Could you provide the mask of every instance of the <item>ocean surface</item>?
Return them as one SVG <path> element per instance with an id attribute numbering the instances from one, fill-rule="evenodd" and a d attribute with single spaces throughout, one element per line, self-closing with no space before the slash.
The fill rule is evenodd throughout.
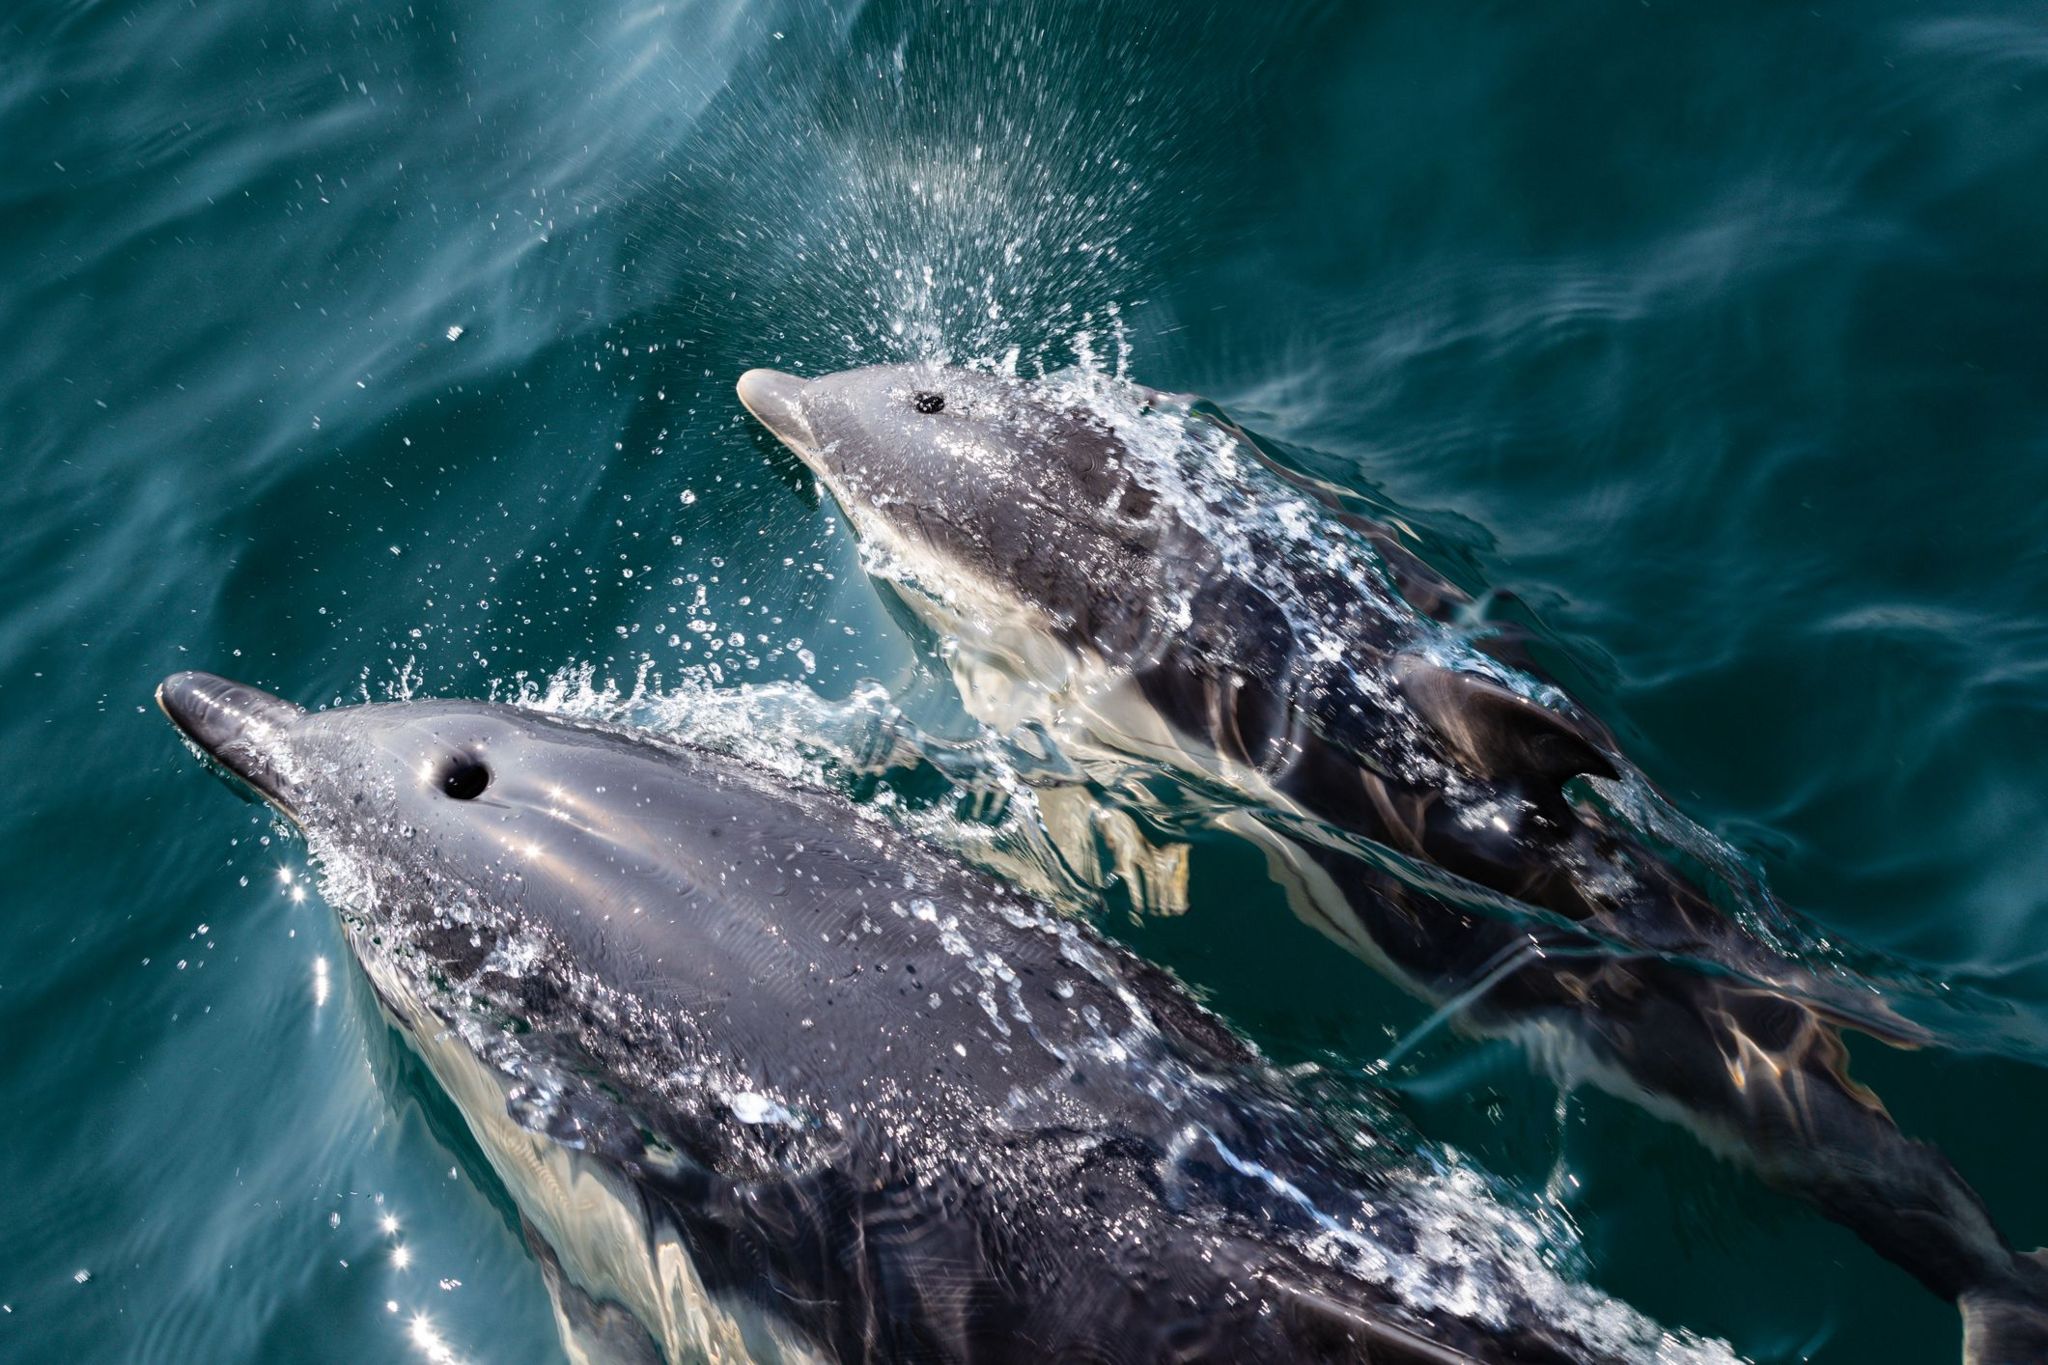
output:
<path id="1" fill-rule="evenodd" d="M 10 778 L 0 818 L 0 1356 L 10 1361 L 561 1361 L 543 1282 L 474 1143 L 374 1008 L 297 843 L 202 773 L 150 701 L 163 674 L 202 666 L 316 705 L 396 695 L 616 697 L 650 717 L 794 755 L 845 741 L 897 696 L 939 745 L 978 743 L 807 474 L 740 410 L 732 381 L 755 364 L 806 373 L 926 355 L 1050 370 L 1083 362 L 1212 399 L 1308 470 L 1399 514 L 1464 585 L 1511 596 L 1554 672 L 1701 829 L 1759 869 L 1826 959 L 1882 980 L 1954 1045 L 1910 1054 L 1852 1039 L 1855 1066 L 1907 1129 L 1942 1146 L 2024 1247 L 2048 1238 L 2048 462 L 2048 25 L 2038 4 L 1302 3 L 855 3 L 23 0 L 0 14 L 0 743 Z M 1955 1359 L 1956 1315 L 1847 1235 L 1653 1116 L 1538 1075 L 1513 1048 L 1467 1040 L 1292 919 L 1249 848 L 1198 841 L 1185 915 L 1097 908 L 1102 925 L 1177 971 L 1277 1060 L 1379 1088 L 1401 1123 L 1563 1227 L 1557 1261 L 1653 1316 L 1764 1361 L 1917 1362 Z"/>

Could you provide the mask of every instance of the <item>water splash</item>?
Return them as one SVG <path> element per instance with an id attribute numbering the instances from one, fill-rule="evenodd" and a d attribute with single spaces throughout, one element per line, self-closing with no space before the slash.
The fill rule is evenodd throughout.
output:
<path id="1" fill-rule="evenodd" d="M 664 174 L 685 185 L 636 225 L 633 269 L 650 283 L 650 307 L 681 299 L 718 312 L 718 326 L 745 330 L 786 361 L 824 369 L 895 360 L 992 358 L 1052 365 L 1076 327 L 1106 328 L 1157 279 L 1164 247 L 1207 189 L 1191 175 L 1197 131 L 1223 124 L 1228 101 L 1205 100 L 1184 35 L 1076 5 L 1041 3 L 943 6 L 911 16 L 870 10 L 831 31 L 829 52 L 820 34 L 795 28 L 769 54 L 769 79 L 726 94 L 709 111 L 717 126 L 677 147 Z M 1112 57 L 1127 79 L 1113 97 L 1078 80 L 1063 53 Z"/>

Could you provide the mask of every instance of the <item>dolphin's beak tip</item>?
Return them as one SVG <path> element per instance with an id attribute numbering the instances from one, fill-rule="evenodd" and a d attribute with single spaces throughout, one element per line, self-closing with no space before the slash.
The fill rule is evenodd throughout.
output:
<path id="1" fill-rule="evenodd" d="M 753 368 L 743 373 L 737 382 L 736 391 L 743 406 L 776 436 L 786 443 L 797 444 L 808 435 L 799 405 L 806 382 L 796 376 L 768 368 Z"/>
<path id="2" fill-rule="evenodd" d="M 213 699 L 221 695 L 228 684 L 226 679 L 199 670 L 182 670 L 166 676 L 157 686 L 154 695 L 157 705 L 180 729 L 194 736 L 203 716 L 211 707 Z"/>
<path id="3" fill-rule="evenodd" d="M 155 688 L 155 699 L 162 712 L 193 742 L 219 759 L 228 743 L 244 737 L 257 722 L 276 727 L 304 716 L 303 708 L 258 688 L 203 671 L 188 670 L 170 674 Z"/>

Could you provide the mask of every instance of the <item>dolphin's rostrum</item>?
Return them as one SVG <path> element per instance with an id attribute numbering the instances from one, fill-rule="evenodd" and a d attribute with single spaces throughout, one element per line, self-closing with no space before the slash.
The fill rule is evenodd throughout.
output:
<path id="1" fill-rule="evenodd" d="M 875 572 L 954 646 L 945 653 L 968 708 L 999 729 L 1027 719 L 1051 725 L 1068 757 L 1107 764 L 1156 763 L 1239 792 L 1244 808 L 1225 822 L 1259 842 L 1301 916 L 1427 999 L 1459 1003 L 1464 1024 L 1521 1037 L 1563 1070 L 1690 1123 L 1716 1146 L 1737 1151 L 1963 1309 L 1967 1358 L 1992 1363 L 2048 1360 L 2048 1268 L 2008 1244 L 1973 1191 L 1939 1153 L 1902 1135 L 1874 1096 L 1845 1077 L 1844 1023 L 1900 1043 L 1926 1040 L 1871 993 L 1820 976 L 1746 932 L 1610 805 L 1601 785 L 1647 793 L 1601 726 L 1528 675 L 1512 639 L 1471 640 L 1446 626 L 1472 604 L 1382 526 L 1346 512 L 1337 493 L 1283 467 L 1212 408 L 1083 372 L 1046 381 L 919 363 L 873 367 L 808 379 L 756 369 L 739 380 L 741 401 L 814 471 L 854 527 Z"/>
<path id="2" fill-rule="evenodd" d="M 1520 1214 L 1395 1159 L 1370 1167 L 1238 1039 L 1160 971 L 844 802 L 691 746 L 498 705 L 421 701 L 307 712 L 251 687 L 191 672 L 164 681 L 158 701 L 194 745 L 302 828 L 376 993 L 455 1102 L 520 1209 L 579 1358 L 760 1361 L 1335 1360 L 1406 1363 L 1730 1360 L 1718 1345 L 1677 1338 L 1550 1270 Z"/>

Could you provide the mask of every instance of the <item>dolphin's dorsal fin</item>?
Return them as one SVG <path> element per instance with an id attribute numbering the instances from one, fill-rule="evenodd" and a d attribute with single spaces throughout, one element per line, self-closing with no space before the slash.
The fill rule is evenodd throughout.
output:
<path id="1" fill-rule="evenodd" d="M 1565 716 L 1532 702 L 1484 676 L 1449 668 L 1412 654 L 1397 659 L 1392 673 L 1402 694 L 1435 731 L 1461 770 L 1490 781 L 1524 776 L 1558 784 L 1581 774 L 1613 779 L 1619 775 L 1611 759 Z"/>

